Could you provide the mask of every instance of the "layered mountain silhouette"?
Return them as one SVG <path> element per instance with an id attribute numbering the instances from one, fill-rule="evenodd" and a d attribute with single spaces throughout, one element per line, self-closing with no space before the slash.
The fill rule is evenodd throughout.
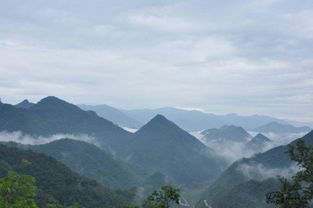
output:
<path id="1" fill-rule="evenodd" d="M 106 119 L 111 121 L 116 124 L 120 126 L 132 128 L 138 128 L 142 126 L 142 124 L 138 121 L 134 119 L 127 115 L 123 112 L 122 111 L 108 105 L 103 105 L 96 105 L 95 106 L 89 105 L 79 105 L 77 106 L 84 110 L 90 110 L 94 111 L 100 116 Z"/>
<path id="2" fill-rule="evenodd" d="M 131 138 L 132 134 L 126 131 L 109 121 L 96 115 L 96 113 L 92 111 L 85 111 L 76 106 L 55 97 L 46 97 L 34 105 L 27 109 L 17 108 L 11 105 L 4 104 L 0 106 L 0 131 L 19 131 L 34 136 L 50 136 L 56 134 L 85 134 L 96 138 L 103 149 L 114 151 L 120 151 L 121 146 Z"/>
<path id="3" fill-rule="evenodd" d="M 53 158 L 44 154 L 35 152 L 22 150 L 15 148 L 6 146 L 1 144 L 0 147 L 0 177 L 5 177 L 8 171 L 14 171 L 20 174 L 32 175 L 36 180 L 36 185 L 38 189 L 36 201 L 40 207 L 46 207 L 47 204 L 56 202 L 65 207 L 67 207 L 76 203 L 84 207 L 89 208 L 101 207 L 104 208 L 119 208 L 127 204 L 132 203 L 134 196 L 134 191 L 115 191 L 99 184 L 95 181 L 82 176 L 74 172 L 64 165 Z"/>
<path id="4" fill-rule="evenodd" d="M 268 144 L 269 146 L 272 141 L 267 137 L 262 134 L 258 133 L 260 134 L 258 134 L 249 141 L 246 145 L 247 148 L 254 151 L 255 152 L 261 152 Z"/>
<path id="5" fill-rule="evenodd" d="M 151 109 L 123 110 L 124 113 L 136 120 L 142 123 L 146 123 L 158 114 L 163 115 L 175 123 L 182 128 L 188 131 L 203 131 L 204 129 L 215 128 L 219 128 L 225 125 L 231 125 L 240 126 L 248 130 L 252 130 L 262 125 L 264 125 L 270 122 L 277 122 L 286 124 L 289 123 L 299 126 L 308 125 L 313 126 L 313 123 L 306 123 L 287 120 L 278 119 L 273 117 L 261 115 L 242 116 L 234 113 L 231 114 L 221 115 L 194 110 L 186 110 L 170 107 L 163 107 L 165 108 Z"/>
<path id="6" fill-rule="evenodd" d="M 197 131 L 209 128 L 210 127 L 219 127 L 223 125 L 223 123 L 219 121 L 216 115 L 203 113 L 199 111 L 190 111 L 169 107 L 163 107 L 165 108 L 153 109 L 148 109 L 128 110 L 124 110 L 124 113 L 137 120 L 142 123 L 146 123 L 150 120 L 157 115 L 163 115 L 170 120 L 174 122 L 179 126 L 184 129 L 188 131 Z"/>
<path id="7" fill-rule="evenodd" d="M 229 201 L 226 201 L 224 197 L 230 197 L 234 198 L 234 195 L 240 191 L 243 187 L 247 188 L 250 187 L 249 180 L 258 181 L 259 185 L 264 187 L 264 189 L 258 191 L 263 194 L 258 197 L 264 197 L 266 193 L 271 192 L 268 190 L 277 191 L 277 182 L 269 183 L 266 181 L 270 178 L 274 178 L 278 175 L 291 176 L 295 171 L 299 170 L 291 160 L 289 156 L 286 153 L 288 147 L 287 145 L 283 145 L 271 149 L 263 153 L 257 154 L 250 158 L 246 158 L 239 160 L 234 163 L 221 174 L 217 181 L 204 192 L 203 199 L 210 201 L 212 206 L 219 207 L 237 208 L 240 203 L 242 208 L 247 208 L 252 205 L 248 202 L 249 206 L 245 206 L 245 201 L 238 201 L 233 202 L 233 205 L 228 205 Z M 313 130 L 301 138 L 304 140 L 307 145 L 313 145 Z M 265 201 L 259 198 L 255 202 L 255 206 L 251 207 L 266 207 Z M 251 200 L 255 197 L 256 193 L 250 190 L 251 193 L 245 196 L 247 201 Z M 205 207 L 202 201 L 199 203 L 199 207 Z M 294 145 L 297 140 L 295 140 L 289 144 Z M 244 193 L 250 192 L 245 188 Z M 270 186 L 264 186 L 267 182 Z M 261 200 L 262 204 L 258 204 Z"/>
<path id="8" fill-rule="evenodd" d="M 96 180 L 100 183 L 106 186 L 114 188 L 128 188 L 138 186 L 139 181 L 135 175 L 128 166 L 127 164 L 115 158 L 110 154 L 105 152 L 94 145 L 81 141 L 74 140 L 70 139 L 60 139 L 47 144 L 39 145 L 28 146 L 27 148 L 50 155 L 66 165 L 76 172 L 83 175 Z"/>
<path id="9" fill-rule="evenodd" d="M 310 130 L 310 128 L 305 126 L 303 127 L 296 127 L 292 125 L 288 124 L 283 124 L 276 122 L 270 122 L 255 129 L 255 131 L 262 133 L 274 133 L 281 134 L 294 133 L 298 133 L 309 132 Z"/>
<path id="10" fill-rule="evenodd" d="M 215 141 L 220 142 L 246 142 L 251 136 L 248 132 L 241 127 L 239 127 L 231 125 L 226 125 L 218 129 L 214 128 L 212 129 L 208 129 L 201 132 L 201 133 L 203 136 L 202 140 L 206 141 L 207 142 Z"/>
<path id="11" fill-rule="evenodd" d="M 156 172 L 160 172 L 176 184 L 186 184 L 206 182 L 210 181 L 218 176 L 221 171 L 225 166 L 224 162 L 215 155 L 213 151 L 204 145 L 198 140 L 161 115 L 158 115 L 150 121 L 135 133 L 132 141 L 125 150 L 122 155 L 131 164 L 136 166 L 140 170 L 148 175 L 150 175 Z"/>

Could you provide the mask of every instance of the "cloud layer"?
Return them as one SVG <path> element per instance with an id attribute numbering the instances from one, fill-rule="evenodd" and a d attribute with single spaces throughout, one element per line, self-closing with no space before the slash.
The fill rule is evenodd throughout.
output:
<path id="1" fill-rule="evenodd" d="M 114 1 L 50 0 L 43 2 L 35 0 L 24 2 L 13 0 L 1 0 L 0 5 L 0 95 L 5 102 L 17 102 L 24 98 L 36 101 L 46 95 L 55 95 L 75 103 L 97 104 L 104 103 L 124 108 L 133 108 L 171 106 L 178 106 L 203 109 L 208 112 L 223 113 L 235 112 L 243 114 L 265 114 L 285 118 L 312 121 L 313 85 L 313 2 L 309 0 L 298 2 L 290 0 L 261 0 L 213 1 L 160 0 L 152 1 L 136 0 L 127 2 L 119 0 Z"/>

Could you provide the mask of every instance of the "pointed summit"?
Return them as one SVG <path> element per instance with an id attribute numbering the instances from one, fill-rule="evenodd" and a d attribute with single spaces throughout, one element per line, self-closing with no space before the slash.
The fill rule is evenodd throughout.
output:
<path id="1" fill-rule="evenodd" d="M 33 106 L 35 104 L 30 102 L 26 99 L 21 102 L 15 105 L 15 107 L 20 108 L 27 109 Z"/>
<path id="2" fill-rule="evenodd" d="M 263 135 L 263 134 L 260 133 L 258 134 L 249 141 L 246 145 L 246 147 L 256 152 L 260 152 L 263 151 L 266 146 L 267 145 L 272 142 L 270 139 Z"/>
<path id="3" fill-rule="evenodd" d="M 144 126 L 135 133 L 134 136 L 122 155 L 129 163 L 142 169 L 147 175 L 151 175 L 157 171 L 159 171 L 172 181 L 175 183 L 180 184 L 191 182 L 203 182 L 215 178 L 220 172 L 224 164 L 222 160 L 218 157 L 217 157 L 213 151 L 187 132 L 180 128 L 174 123 L 170 121 L 162 115 L 157 115 Z"/>
<path id="4" fill-rule="evenodd" d="M 183 138 L 187 137 L 184 135 L 188 135 L 188 137 L 186 138 L 193 138 L 193 136 L 189 135 L 190 134 L 179 127 L 174 123 L 166 118 L 165 116 L 158 114 L 153 118 L 145 125 L 138 130 L 138 131 L 134 134 L 139 135 L 153 134 L 160 139 L 166 139 L 164 138 L 171 139 L 178 139 L 177 135 L 179 135 Z M 197 141 L 197 142 L 201 143 L 198 141 Z"/>
<path id="5" fill-rule="evenodd" d="M 141 129 L 148 128 L 155 126 L 161 126 L 161 125 L 165 127 L 170 127 L 168 126 L 179 128 L 178 126 L 171 121 L 169 120 L 164 116 L 160 114 L 157 115 L 151 119 L 148 123 L 141 128 Z"/>
<path id="6" fill-rule="evenodd" d="M 258 141 L 267 142 L 271 142 L 271 140 L 267 137 L 260 133 L 258 134 L 253 138 L 252 139 L 251 141 L 255 140 Z"/>

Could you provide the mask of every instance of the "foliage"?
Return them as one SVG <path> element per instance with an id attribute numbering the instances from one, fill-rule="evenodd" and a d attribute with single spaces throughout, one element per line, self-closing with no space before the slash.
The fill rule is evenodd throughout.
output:
<path id="1" fill-rule="evenodd" d="M 122 208 L 140 208 L 138 206 L 128 205 L 127 205 Z"/>
<path id="2" fill-rule="evenodd" d="M 36 178 L 36 184 L 38 188 L 38 193 L 35 200 L 40 208 L 45 208 L 48 203 L 50 207 L 54 204 L 60 204 L 62 208 L 78 203 L 86 208 L 110 208 L 121 207 L 126 204 L 132 203 L 135 194 L 135 190 L 124 191 L 126 190 L 113 190 L 105 187 L 97 183 L 96 181 L 83 177 L 72 171 L 66 166 L 52 158 L 43 154 L 30 151 L 21 150 L 14 148 L 8 147 L 4 145 L 0 145 L 0 153 L 1 157 L 0 164 L 0 174 L 6 174 L 6 170 L 13 170 L 19 174 L 31 175 Z M 23 165 L 27 159 L 29 165 Z M 0 175 L 0 177 L 4 177 L 6 175 Z M 24 162 L 20 162 L 23 160 L 24 158 Z"/>
<path id="3" fill-rule="evenodd" d="M 287 152 L 292 160 L 296 162 L 301 169 L 289 180 L 283 177 L 279 178 L 282 184 L 280 191 L 268 194 L 267 196 L 268 202 L 278 205 L 283 208 L 307 208 L 310 202 L 313 198 L 313 146 L 306 146 L 305 142 L 301 139 L 296 142 L 296 147 L 290 144 Z"/>
<path id="4" fill-rule="evenodd" d="M 180 193 L 179 189 L 173 187 L 169 185 L 166 185 L 161 187 L 161 190 L 152 192 L 147 198 L 143 204 L 143 207 L 146 208 L 168 208 L 173 204 L 179 204 Z"/>
<path id="5" fill-rule="evenodd" d="M 0 179 L 0 207 L 3 208 L 39 208 L 36 204 L 34 199 L 36 195 L 36 191 L 37 189 L 35 185 L 35 178 L 31 176 L 25 175 L 19 175 L 12 171 L 9 171 L 7 176 L 3 178 Z"/>

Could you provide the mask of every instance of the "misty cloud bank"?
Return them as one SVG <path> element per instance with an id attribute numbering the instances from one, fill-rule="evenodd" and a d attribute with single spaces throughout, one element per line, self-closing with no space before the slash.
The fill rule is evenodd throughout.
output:
<path id="1" fill-rule="evenodd" d="M 286 178 L 291 178 L 294 174 L 300 170 L 299 166 L 295 165 L 297 164 L 292 164 L 290 167 L 286 168 L 266 168 L 264 165 L 257 163 L 253 164 L 243 164 L 238 167 L 237 170 L 243 173 L 247 180 L 256 180 L 260 181 L 278 176 L 282 176 Z"/>
<path id="2" fill-rule="evenodd" d="M 38 145 L 48 143 L 65 138 L 66 138 L 83 141 L 94 144 L 94 145 L 99 146 L 100 146 L 95 138 L 87 135 L 81 134 L 82 135 L 64 134 L 57 134 L 47 137 L 43 137 L 41 136 L 35 137 L 28 135 L 26 135 L 19 131 L 9 132 L 5 131 L 1 131 L 3 132 L 0 132 L 0 142 L 14 142 L 27 145 Z"/>
<path id="3" fill-rule="evenodd" d="M 296 139 L 300 138 L 307 134 L 307 132 L 297 133 L 280 134 L 272 133 L 261 133 L 273 141 L 269 143 L 266 143 L 264 147 L 259 151 L 254 151 L 250 149 L 247 148 L 245 143 L 235 142 L 229 142 L 225 141 L 223 142 L 211 141 L 207 141 L 202 139 L 203 135 L 202 136 L 201 131 L 196 131 L 198 132 L 190 132 L 190 133 L 204 144 L 215 151 L 217 155 L 221 156 L 223 158 L 230 163 L 232 163 L 237 160 L 243 158 L 247 158 L 252 156 L 257 153 L 264 152 L 272 148 L 282 145 L 286 145 L 292 141 Z M 253 137 L 259 133 L 257 132 L 249 131 L 249 134 L 253 136 Z"/>
<path id="4" fill-rule="evenodd" d="M 217 141 L 207 141 L 202 139 L 204 135 L 201 135 L 201 131 L 197 131 L 199 132 L 191 132 L 191 134 L 201 141 L 204 144 L 210 148 L 215 151 L 215 153 L 225 159 L 230 164 L 239 159 L 244 158 L 250 157 L 257 153 L 266 151 L 276 146 L 279 146 L 275 143 L 268 143 L 259 151 L 254 151 L 246 147 L 246 144 L 249 140 L 246 141 L 246 143 L 242 142 L 229 142 L 225 141 L 221 142 Z"/>

